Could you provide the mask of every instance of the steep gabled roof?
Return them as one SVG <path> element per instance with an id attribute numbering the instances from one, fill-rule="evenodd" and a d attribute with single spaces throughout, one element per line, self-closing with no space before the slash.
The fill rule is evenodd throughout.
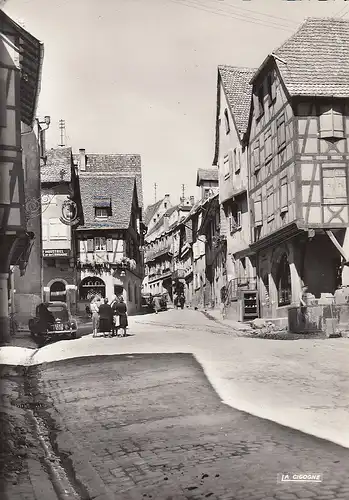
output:
<path id="1" fill-rule="evenodd" d="M 250 82 L 256 70 L 251 68 L 243 68 L 225 65 L 220 65 L 218 68 L 217 87 L 216 108 L 216 122 L 215 145 L 215 149 L 213 165 L 217 165 L 219 149 L 219 125 L 220 107 L 221 85 L 222 85 L 237 131 L 238 135 L 241 136 L 246 132 L 248 126 L 252 95 L 252 86 Z"/>
<path id="2" fill-rule="evenodd" d="M 160 206 L 163 201 L 163 199 L 159 200 L 155 203 L 148 206 L 145 211 L 144 218 L 144 222 L 146 226 L 148 226 L 153 217 L 156 213 Z"/>
<path id="3" fill-rule="evenodd" d="M 218 183 L 218 169 L 216 168 L 211 168 L 209 169 L 198 169 L 197 174 L 197 180 L 196 185 L 199 186 L 202 181 L 217 181 Z"/>
<path id="4" fill-rule="evenodd" d="M 220 76 L 224 91 L 226 96 L 238 130 L 242 135 L 247 130 L 250 106 L 251 102 L 252 88 L 249 82 L 256 70 L 249 68 L 242 68 L 231 66 L 222 65 L 218 67 L 219 76 Z"/>
<path id="5" fill-rule="evenodd" d="M 54 183 L 65 182 L 69 183 L 71 181 L 72 173 L 72 147 L 61 147 L 48 150 L 46 154 L 47 157 L 46 164 L 40 168 L 41 179 L 41 183 Z"/>
<path id="6" fill-rule="evenodd" d="M 93 154 L 86 153 L 86 172 L 107 173 L 113 173 L 118 174 L 118 176 L 126 177 L 130 176 L 136 178 L 138 200 L 141 207 L 143 206 L 142 172 L 141 171 L 141 156 L 138 154 L 101 154 L 91 153 Z M 79 154 L 75 154 L 73 157 L 75 162 L 78 163 L 79 159 Z"/>
<path id="7" fill-rule="evenodd" d="M 349 20 L 338 18 L 307 18 L 297 31 L 269 56 L 269 60 L 275 53 L 275 62 L 288 92 L 292 96 L 342 97 L 349 97 Z M 265 61 L 255 75 L 254 80 L 265 65 Z"/>
<path id="8" fill-rule="evenodd" d="M 90 173 L 82 173 L 80 175 L 80 187 L 82 207 L 84 216 L 84 225 L 78 229 L 86 228 L 93 229 L 103 228 L 126 229 L 129 227 L 131 215 L 133 197 L 136 187 L 136 182 L 134 177 L 124 177 L 110 173 L 109 175 L 94 175 Z M 102 196 L 110 196 L 112 214 L 106 222 L 100 222 L 95 219 L 94 207 L 95 199 Z"/>

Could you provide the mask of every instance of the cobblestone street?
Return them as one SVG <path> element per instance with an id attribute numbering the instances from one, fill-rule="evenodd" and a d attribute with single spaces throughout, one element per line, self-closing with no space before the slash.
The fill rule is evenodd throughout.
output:
<path id="1" fill-rule="evenodd" d="M 78 447 L 88 459 L 112 498 L 196 499 L 207 498 L 218 499 L 255 500 L 270 499 L 285 500 L 313 498 L 324 500 L 349 498 L 349 482 L 347 471 L 349 451 L 340 447 L 229 408 L 221 402 L 210 386 L 199 364 L 190 354 L 154 355 L 147 354 L 85 358 L 63 361 L 32 369 L 32 382 L 38 377 L 39 391 L 48 397 L 48 407 L 53 402 L 61 419 L 60 427 L 74 436 Z M 277 484 L 277 474 L 288 472 L 324 474 L 323 484 Z M 38 411 L 44 417 L 46 410 Z"/>
<path id="2" fill-rule="evenodd" d="M 35 418 L 47 427 L 56 462 L 64 467 L 63 476 L 66 486 L 74 489 L 82 500 L 98 500 L 156 498 L 160 499 L 201 498 L 261 500 L 270 498 L 285 500 L 312 498 L 341 500 L 349 497 L 349 484 L 346 473 L 349 451 L 328 441 L 318 439 L 307 434 L 316 434 L 347 446 L 346 417 L 348 409 L 348 339 L 279 341 L 244 338 L 239 331 L 209 319 L 199 312 L 191 310 L 171 310 L 165 313 L 131 317 L 128 337 L 123 339 L 93 338 L 87 331 L 81 339 L 53 342 L 40 349 L 10 346 L 0 349 L 0 362 L 24 363 L 30 376 L 26 397 Z M 277 473 L 320 473 L 325 477 L 321 484 L 277 483 Z M 31 484 L 25 482 L 9 485 L 10 497 L 27 500 Z M 36 485 L 40 484 L 41 467 L 32 460 L 29 475 Z M 46 500 L 38 487 L 33 499 Z M 306 434 L 287 428 L 305 429 Z M 21 337 L 21 346 L 25 345 L 25 337 Z M 12 406 L 13 419 L 17 410 Z"/>

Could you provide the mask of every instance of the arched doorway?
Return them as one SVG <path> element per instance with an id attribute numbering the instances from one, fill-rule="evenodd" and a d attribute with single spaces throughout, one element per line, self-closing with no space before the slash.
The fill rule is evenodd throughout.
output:
<path id="1" fill-rule="evenodd" d="M 88 277 L 83 279 L 80 284 L 79 289 L 79 296 L 80 300 L 87 301 L 91 301 L 92 297 L 98 295 L 104 298 L 106 293 L 106 287 L 104 282 L 101 278 L 93 276 L 94 277 Z"/>
<path id="2" fill-rule="evenodd" d="M 64 282 L 60 281 L 56 281 L 51 284 L 50 289 L 50 299 L 49 297 L 50 302 L 53 301 L 61 301 L 65 302 L 66 300 L 66 285 Z"/>
<path id="3" fill-rule="evenodd" d="M 291 282 L 291 274 L 287 254 L 283 254 L 279 262 L 277 274 L 277 283 L 276 281 L 278 296 L 278 306 L 283 306 L 291 304 L 292 295 Z"/>

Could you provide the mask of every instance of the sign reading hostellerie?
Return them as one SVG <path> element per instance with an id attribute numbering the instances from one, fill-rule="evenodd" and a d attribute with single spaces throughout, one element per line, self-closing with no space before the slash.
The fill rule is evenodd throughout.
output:
<path id="1" fill-rule="evenodd" d="M 69 257 L 70 255 L 70 249 L 50 249 L 48 250 L 43 250 L 43 257 L 58 257 L 62 256 L 65 257 Z"/>

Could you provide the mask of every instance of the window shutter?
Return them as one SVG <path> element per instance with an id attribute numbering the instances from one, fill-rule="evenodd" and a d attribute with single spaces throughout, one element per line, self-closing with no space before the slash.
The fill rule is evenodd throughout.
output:
<path id="1" fill-rule="evenodd" d="M 239 148 L 237 151 L 236 160 L 235 171 L 237 174 L 240 170 L 241 166 L 241 152 Z"/>
<path id="2" fill-rule="evenodd" d="M 237 213 L 237 218 L 236 222 L 238 227 L 240 228 L 242 224 L 242 214 L 240 210 Z"/>
<path id="3" fill-rule="evenodd" d="M 49 236 L 50 240 L 66 240 L 68 239 L 69 231 L 69 226 L 66 225 L 61 222 L 60 219 L 56 218 L 53 218 L 49 219 Z"/>
<path id="4" fill-rule="evenodd" d="M 283 114 L 277 121 L 277 132 L 278 148 L 280 149 L 285 144 L 286 140 L 285 120 L 285 118 Z"/>
<path id="5" fill-rule="evenodd" d="M 260 166 L 260 155 L 259 140 L 257 140 L 254 145 L 253 150 L 253 170 L 255 171 L 259 170 Z"/>
<path id="6" fill-rule="evenodd" d="M 288 190 L 287 177 L 285 177 L 281 179 L 280 192 L 280 205 L 281 213 L 288 211 Z"/>
<path id="7" fill-rule="evenodd" d="M 113 240 L 112 238 L 108 238 L 107 241 L 107 252 L 112 252 L 113 250 Z"/>
<path id="8" fill-rule="evenodd" d="M 228 152 L 228 161 L 225 167 L 225 173 L 226 175 L 230 174 L 233 170 L 234 160 L 234 153 L 232 149 L 231 148 Z"/>
<path id="9" fill-rule="evenodd" d="M 87 241 L 87 252 L 93 252 L 94 250 L 94 242 L 93 238 L 89 238 Z"/>
<path id="10" fill-rule="evenodd" d="M 271 158 L 272 154 L 271 139 L 271 129 L 270 129 L 265 133 L 264 138 L 264 147 L 265 157 L 265 161 L 267 161 Z"/>
<path id="11" fill-rule="evenodd" d="M 0 71 L 0 127 L 6 127 L 7 125 L 7 102 L 6 81 L 8 72 L 12 72 L 12 78 L 14 78 L 14 71 L 10 69 L 1 68 Z"/>
<path id="12" fill-rule="evenodd" d="M 322 172 L 323 174 L 323 204 L 348 204 L 347 189 L 347 183 L 346 170 L 343 168 L 323 168 Z"/>
<path id="13" fill-rule="evenodd" d="M 254 224 L 255 226 L 259 226 L 262 225 L 262 201 L 260 197 L 259 199 L 255 200 L 254 205 Z"/>
<path id="14" fill-rule="evenodd" d="M 274 216 L 274 197 L 273 188 L 272 186 L 268 189 L 267 194 L 267 212 L 268 218 L 270 218 Z"/>

